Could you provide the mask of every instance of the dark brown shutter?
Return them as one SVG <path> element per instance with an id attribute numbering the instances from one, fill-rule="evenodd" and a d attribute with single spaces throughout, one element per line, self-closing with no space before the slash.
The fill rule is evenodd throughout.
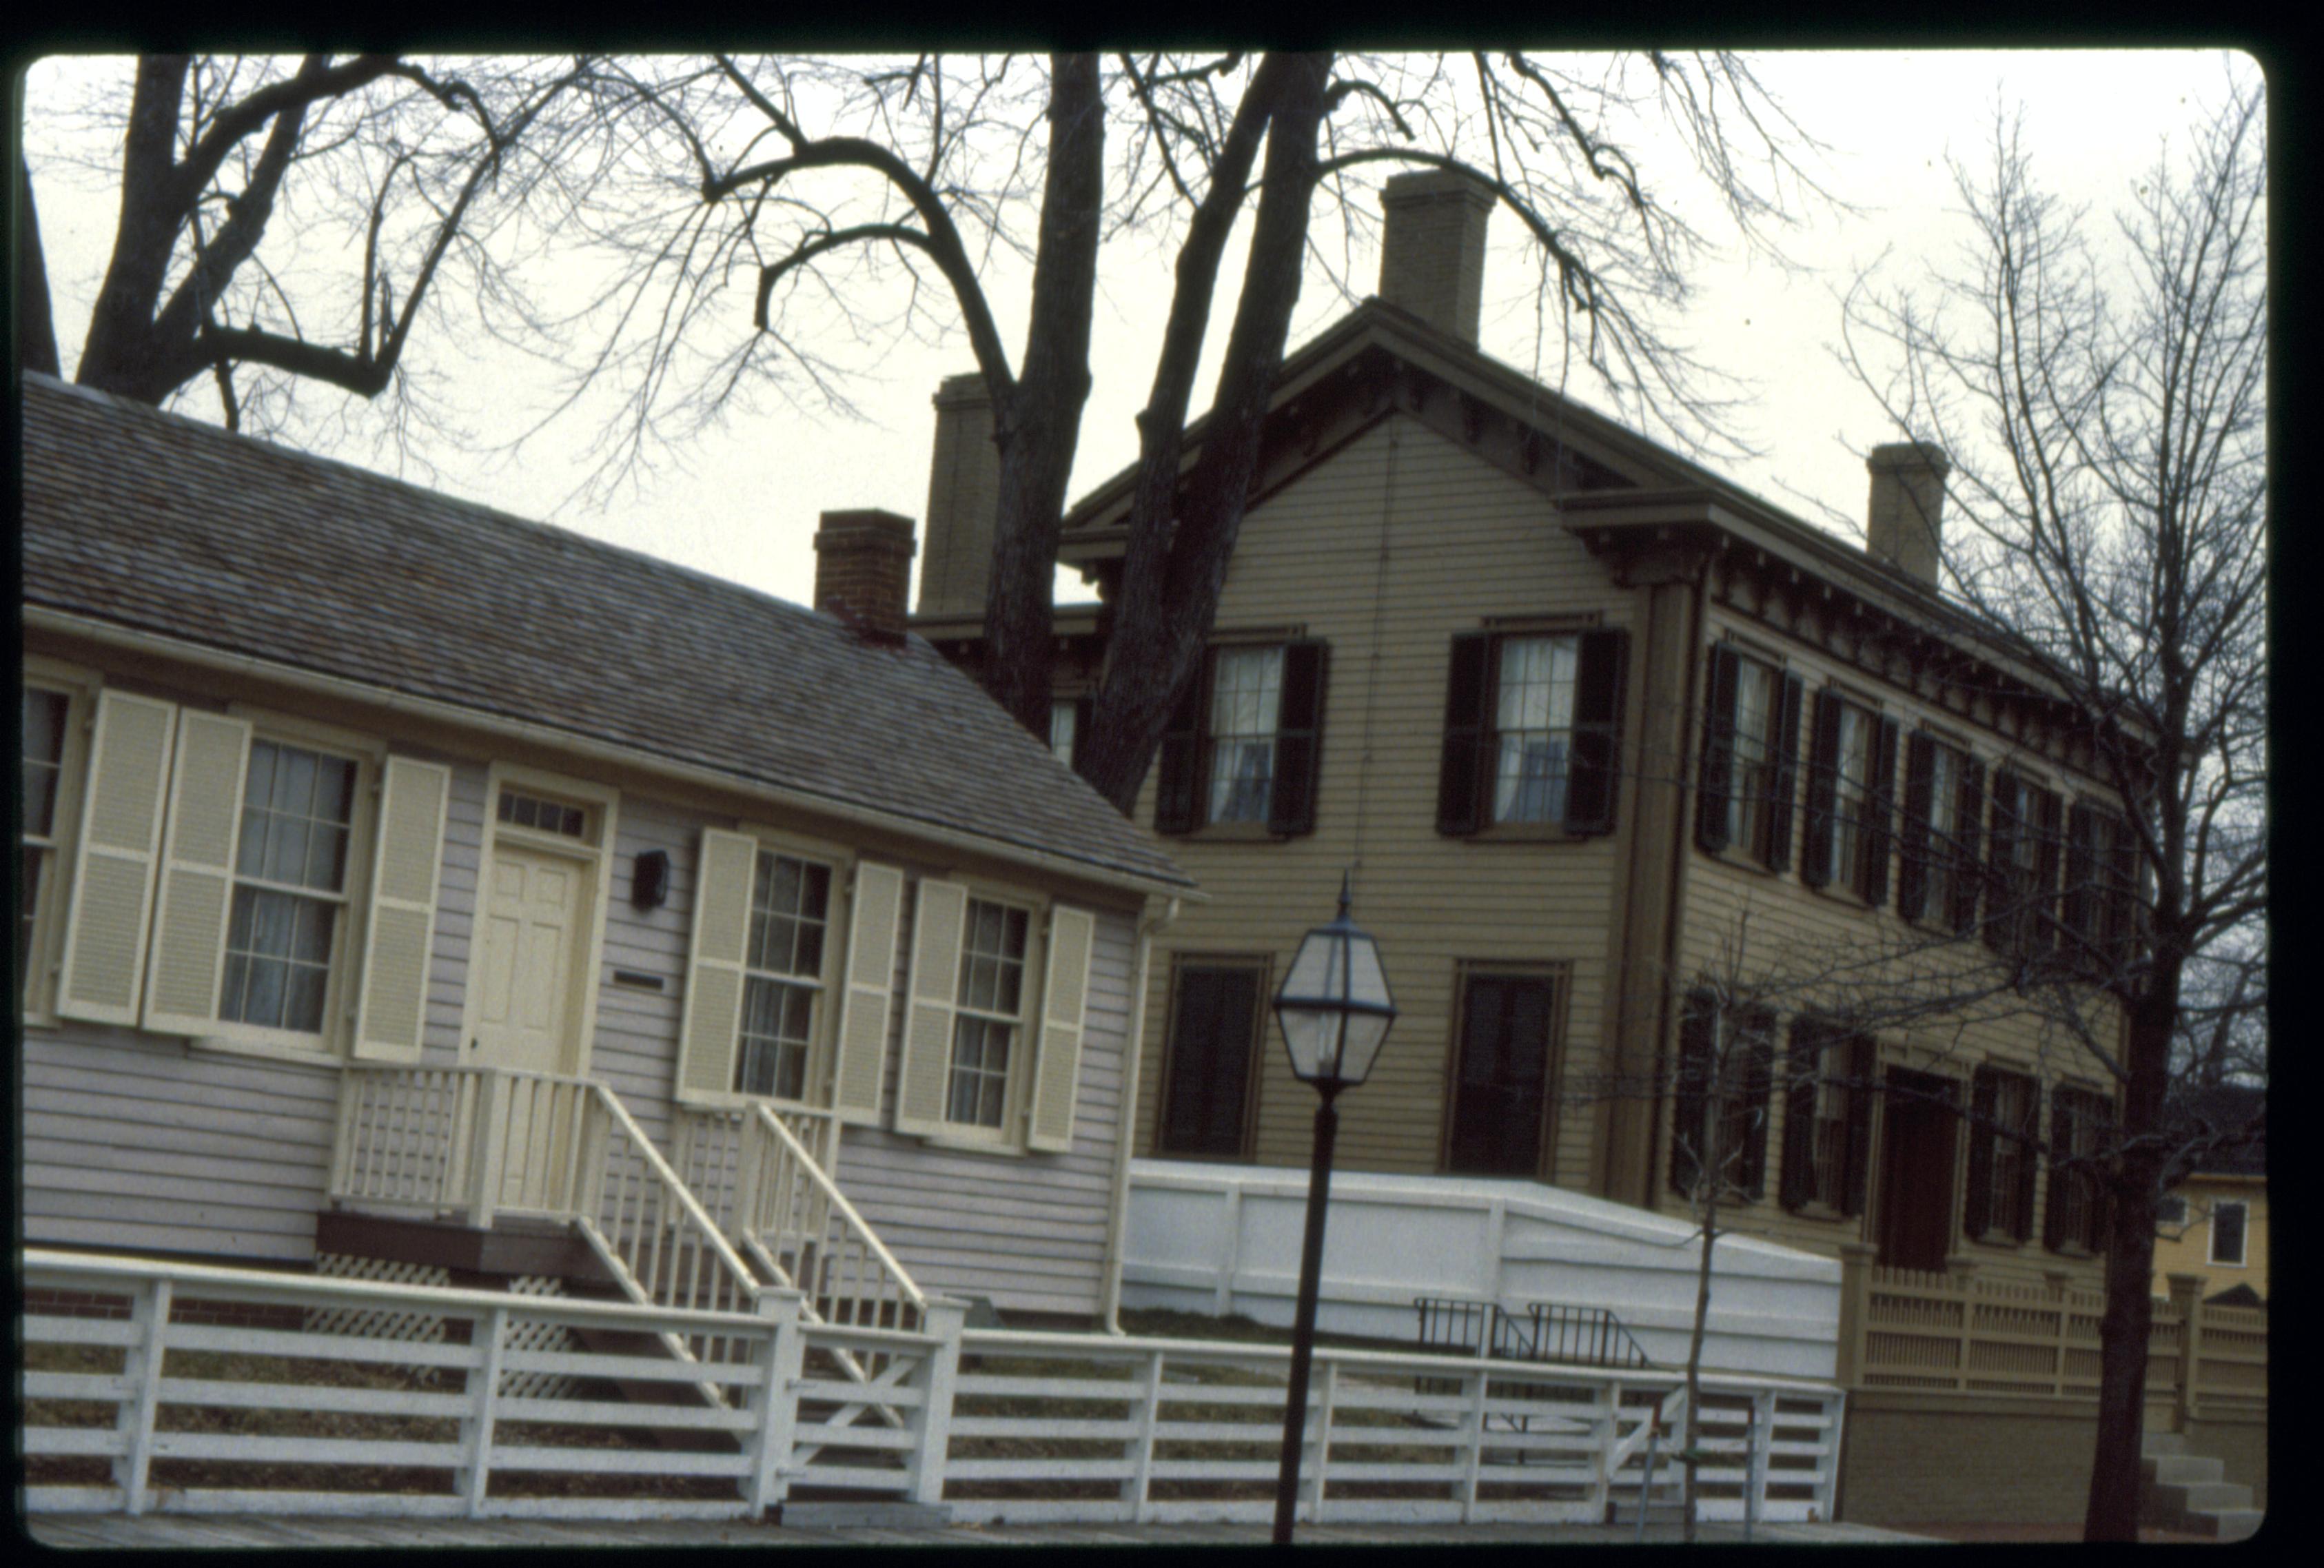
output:
<path id="1" fill-rule="evenodd" d="M 2012 954 L 2018 945 L 2014 935 L 2022 927 L 2029 890 L 2017 886 L 2013 871 L 2016 837 L 2031 826 L 2021 820 L 2024 785 L 2018 776 L 2005 770 L 1996 773 L 1991 798 L 1984 874 L 1987 903 L 1983 937 L 1987 946 L 2001 954 Z"/>
<path id="2" fill-rule="evenodd" d="M 2024 925 L 2025 939 L 2030 945 L 2030 956 L 2046 961 L 2058 952 L 2061 945 L 2058 923 L 2059 890 L 2062 843 L 2061 798 L 2055 791 L 2036 790 L 2035 832 L 2038 839 L 2034 885 L 2028 891 L 2029 918 Z"/>
<path id="3" fill-rule="evenodd" d="M 1824 1028 L 1813 1019 L 1795 1018 L 1791 1029 L 1786 1072 L 1785 1120 L 1779 1199 L 1784 1208 L 1796 1211 L 1804 1207 L 1813 1196 L 1812 1147 L 1815 1080 L 1820 1065 Z"/>
<path id="4" fill-rule="evenodd" d="M 1763 1197 L 1775 1022 L 1773 1015 L 1761 1009 L 1745 1012 L 1738 1026 L 1742 1032 L 1738 1046 L 1742 1054 L 1741 1096 L 1749 1114 L 1746 1141 L 1738 1170 L 1738 1185 L 1748 1198 L 1755 1201 Z"/>
<path id="5" fill-rule="evenodd" d="M 1711 1035 L 1716 1001 L 1711 992 L 1691 992 L 1683 1001 L 1674 1102 L 1669 1181 L 1674 1193 L 1692 1197 L 1706 1132 L 1706 1088 L 1710 1075 L 1712 1049 Z"/>
<path id="6" fill-rule="evenodd" d="M 2139 858 L 2136 842 L 2126 819 L 2116 816 L 2112 821 L 2113 837 L 2108 848 L 2107 958 L 2116 975 L 2125 975 L 2138 956 L 2138 914 Z"/>
<path id="7" fill-rule="evenodd" d="M 1729 843 L 1728 826 L 1729 792 L 1734 742 L 1739 662 L 1733 648 L 1719 643 L 1710 649 L 1704 737 L 1698 804 L 1697 839 L 1702 848 L 1715 853 L 1724 849 Z"/>
<path id="8" fill-rule="evenodd" d="M 2062 1250 L 2068 1240 L 2064 1233 L 2068 1176 L 2061 1170 L 2061 1161 L 2070 1152 L 2071 1091 L 2061 1088 L 2052 1092 L 2050 1124 L 2050 1152 L 2048 1189 L 2044 1204 L 2043 1245 L 2052 1251 Z"/>
<path id="9" fill-rule="evenodd" d="M 1897 912 L 1907 920 L 1919 920 L 1926 911 L 1929 871 L 1932 852 L 1931 820 L 1932 816 L 1935 742 L 1925 733 L 1914 733 L 1907 742 L 1897 894 Z"/>
<path id="10" fill-rule="evenodd" d="M 1894 720 L 1883 717 L 1877 720 L 1868 802 L 1869 817 L 1861 838 L 1863 860 L 1858 890 L 1869 904 L 1877 909 L 1886 903 L 1889 886 L 1889 864 L 1894 827 L 1898 726 Z"/>
<path id="11" fill-rule="evenodd" d="M 1995 1117 L 1997 1102 L 1997 1084 L 1992 1070 L 1979 1066 L 1973 1075 L 1966 1194 L 1963 1213 L 1963 1234 L 1974 1239 L 1984 1235 L 1992 1229 L 1993 1192 L 1992 1187 L 1996 1130 Z"/>
<path id="12" fill-rule="evenodd" d="M 1287 836 L 1314 832 L 1321 746 L 1321 731 L 1328 660 L 1328 645 L 1312 639 L 1285 645 L 1268 826 L 1270 832 Z"/>
<path id="13" fill-rule="evenodd" d="M 2038 1127 L 2039 1089 L 2037 1080 L 2026 1080 L 2026 1107 L 2023 1122 L 2010 1130 L 2009 1135 L 2015 1137 L 2021 1145 L 2016 1191 L 2005 1196 L 2013 1204 L 2015 1237 L 2021 1241 L 2033 1236 L 2035 1150 L 2035 1130 Z"/>
<path id="14" fill-rule="evenodd" d="M 1798 765 L 1798 747 L 1804 689 L 1801 678 L 1788 674 L 1782 679 L 1775 727 L 1766 844 L 1766 865 L 1778 872 L 1790 869 Z"/>
<path id="15" fill-rule="evenodd" d="M 1845 1048 L 1846 1071 L 1852 1080 L 1843 1169 L 1842 1213 L 1851 1217 L 1860 1215 L 1865 1208 L 1874 1101 L 1874 1056 L 1868 1042 L 1850 1041 Z"/>
<path id="16" fill-rule="evenodd" d="M 1180 834 L 1193 831 L 1200 823 L 1202 717 L 1210 682 L 1211 659 L 1207 653 L 1197 664 L 1195 675 L 1171 716 L 1158 752 L 1156 828 L 1158 833 Z"/>
<path id="17" fill-rule="evenodd" d="M 1957 798 L 1954 833 L 1943 850 L 1951 869 L 1949 922 L 1955 935 L 1968 935 L 1975 927 L 1982 872 L 1979 848 L 1979 829 L 1984 809 L 1984 768 L 1974 760 L 1964 757 L 1960 791 Z"/>
<path id="18" fill-rule="evenodd" d="M 1624 631 L 1607 629 L 1583 632 L 1579 638 L 1573 726 L 1564 827 L 1570 834 L 1592 835 L 1610 832 L 1615 824 L 1619 771 L 1619 746 L 1628 635 Z"/>
<path id="19" fill-rule="evenodd" d="M 1831 862 L 1831 840 L 1836 804 L 1837 762 L 1842 702 L 1834 693 L 1820 691 L 1815 701 L 1812 743 L 1809 761 L 1801 880 L 1809 886 L 1821 887 L 1831 880 L 1835 871 Z"/>
<path id="20" fill-rule="evenodd" d="M 2062 936 L 2061 957 L 2073 973 L 2086 978 L 2098 979 L 2105 971 L 2098 918 L 2100 908 L 2096 845 L 2098 814 L 2090 806 L 2076 803 L 2068 810 L 2061 924 Z"/>
<path id="21" fill-rule="evenodd" d="M 1070 750 L 1069 765 L 1078 771 L 1086 751 L 1087 740 L 1093 715 L 1093 697 L 1085 695 L 1074 699 L 1074 734 Z"/>
<path id="22" fill-rule="evenodd" d="M 1489 663 L 1493 640 L 1489 634 L 1470 633 L 1452 639 L 1437 819 L 1438 832 L 1452 835 L 1473 835 L 1480 826 L 1484 778 L 1482 763 L 1487 706 L 1490 695 Z"/>

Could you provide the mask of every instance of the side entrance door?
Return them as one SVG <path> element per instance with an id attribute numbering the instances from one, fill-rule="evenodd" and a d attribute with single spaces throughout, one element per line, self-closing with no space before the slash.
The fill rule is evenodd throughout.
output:
<path id="1" fill-rule="evenodd" d="M 480 911 L 471 984 L 478 988 L 467 1058 L 472 1065 L 527 1073 L 570 1075 L 578 1064 L 579 986 L 591 973 L 583 947 L 591 935 L 595 867 L 593 861 L 503 841 L 494 847 Z M 507 1126 L 500 1208 L 554 1206 L 558 1177 L 567 1162 L 578 1105 L 575 1096 L 529 1079 L 502 1080 Z"/>
<path id="2" fill-rule="evenodd" d="M 1932 1271 L 1943 1270 L 1953 1231 L 1952 1201 L 1960 1128 L 1953 1081 L 1941 1076 L 1892 1067 L 1886 1075 L 1881 1139 L 1880 1194 L 1875 1231 L 1879 1265 Z"/>
<path id="3" fill-rule="evenodd" d="M 1443 1167 L 1451 1173 L 1531 1177 L 1540 1176 L 1549 1084 L 1556 982 L 1545 976 L 1471 974 L 1465 978 Z"/>

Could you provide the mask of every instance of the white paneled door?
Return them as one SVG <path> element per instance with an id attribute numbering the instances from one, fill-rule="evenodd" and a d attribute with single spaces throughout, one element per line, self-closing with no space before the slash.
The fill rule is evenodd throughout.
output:
<path id="1" fill-rule="evenodd" d="M 530 1073 L 572 1074 L 576 1067 L 577 985 L 590 972 L 582 946 L 590 937 L 594 862 L 503 842 L 495 847 L 490 866 L 479 941 L 476 1007 L 470 1058 L 475 1065 Z M 568 1095 L 547 1095 L 521 1082 L 509 1085 L 503 1151 L 502 1207 L 555 1206 L 556 1176 L 567 1161 L 575 1103 Z"/>

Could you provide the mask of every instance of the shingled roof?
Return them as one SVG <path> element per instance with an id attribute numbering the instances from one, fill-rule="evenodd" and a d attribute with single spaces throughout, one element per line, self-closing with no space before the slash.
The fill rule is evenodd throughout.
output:
<path id="1" fill-rule="evenodd" d="M 1130 824 L 920 638 L 875 644 L 832 618 L 630 550 L 35 374 L 23 376 L 24 604 L 572 734 L 759 785 L 987 840 L 1003 855 L 1062 859 L 1131 885 L 1191 886 L 1147 831 Z"/>

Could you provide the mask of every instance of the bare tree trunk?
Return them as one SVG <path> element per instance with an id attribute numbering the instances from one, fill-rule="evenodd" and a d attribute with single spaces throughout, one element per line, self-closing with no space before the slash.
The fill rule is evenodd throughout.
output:
<path id="1" fill-rule="evenodd" d="M 984 679 L 991 696 L 1032 733 L 1047 740 L 1054 657 L 1052 585 L 1065 494 L 1092 378 L 1088 361 L 1103 197 L 1103 107 L 1096 57 L 1086 53 L 1053 56 L 1049 105 L 1050 145 L 1032 297 L 1032 313 L 1021 376 L 996 404 L 994 438 L 1001 455 L 993 561 L 988 583 Z"/>
<path id="2" fill-rule="evenodd" d="M 28 167 L 20 154 L 16 176 L 19 219 L 17 311 L 17 341 L 21 368 L 53 376 L 61 374 L 53 326 L 52 309 L 46 279 L 45 262 Z"/>

